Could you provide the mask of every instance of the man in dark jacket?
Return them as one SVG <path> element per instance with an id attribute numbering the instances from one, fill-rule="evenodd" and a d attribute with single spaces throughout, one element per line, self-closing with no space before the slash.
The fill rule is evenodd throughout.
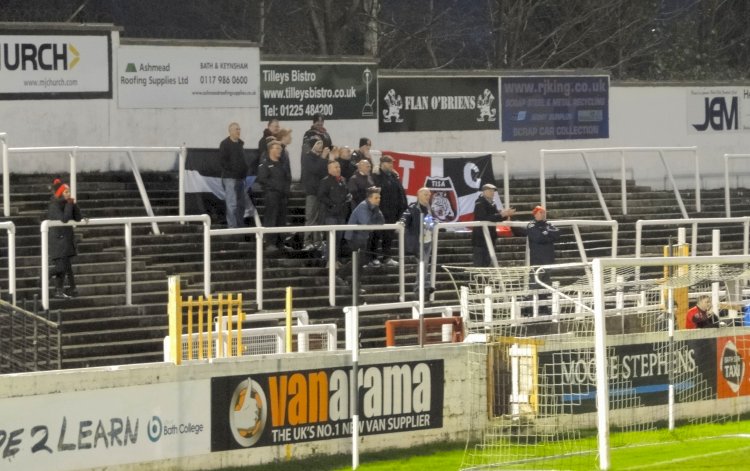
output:
<path id="1" fill-rule="evenodd" d="M 320 224 L 319 212 L 318 191 L 322 179 L 325 178 L 328 172 L 327 166 L 329 149 L 323 147 L 322 140 L 315 138 L 315 142 L 308 153 L 303 156 L 302 163 L 301 182 L 306 195 L 305 204 L 305 225 L 308 226 Z M 313 233 L 309 232 L 305 232 L 304 239 L 304 250 L 311 250 L 321 243 L 321 234 L 317 232 Z"/>
<path id="2" fill-rule="evenodd" d="M 372 161 L 370 151 L 372 144 L 371 140 L 366 137 L 362 137 L 359 141 L 359 148 L 352 153 L 352 162 L 356 165 L 360 160 L 365 159 Z"/>
<path id="3" fill-rule="evenodd" d="M 263 134 L 258 143 L 258 154 L 259 158 L 267 153 L 267 148 L 269 141 L 276 140 L 274 136 L 278 133 L 281 128 L 278 118 L 270 118 L 267 123 L 267 127 L 263 130 Z"/>
<path id="4" fill-rule="evenodd" d="M 53 273 L 55 289 L 54 298 L 66 299 L 77 296 L 77 290 L 71 263 L 71 258 L 77 255 L 74 232 L 72 227 L 51 227 L 49 231 L 49 256 L 54 265 Z M 48 206 L 47 219 L 61 221 L 65 223 L 71 220 L 78 221 L 82 219 L 80 211 L 75 201 L 71 196 L 69 186 L 59 179 L 55 179 L 52 188 L 53 196 Z M 63 287 L 66 276 L 68 280 L 68 290 L 64 291 Z"/>
<path id="5" fill-rule="evenodd" d="M 282 147 L 278 141 L 272 141 L 268 146 L 268 160 L 259 165 L 257 182 L 262 185 L 264 192 L 265 209 L 263 223 L 265 227 L 286 227 L 287 205 L 291 181 L 287 172 L 280 160 Z M 267 246 L 274 246 L 281 250 L 285 249 L 282 233 L 268 235 Z"/>
<path id="6" fill-rule="evenodd" d="M 348 191 L 344 178 L 341 175 L 340 164 L 334 160 L 327 163 L 328 175 L 322 179 L 318 189 L 318 200 L 320 212 L 320 218 L 323 224 L 328 225 L 337 225 L 346 224 L 349 213 L 351 196 Z M 337 256 L 341 256 L 343 252 L 343 231 L 337 231 L 336 235 L 337 251 Z M 323 256 L 326 260 L 328 255 L 327 251 L 328 247 L 325 247 Z"/>
<path id="7" fill-rule="evenodd" d="M 341 170 L 341 175 L 347 182 L 351 177 L 357 170 L 357 166 L 352 159 L 352 150 L 348 147 L 336 147 L 334 158 L 339 162 Z"/>
<path id="8" fill-rule="evenodd" d="M 380 159 L 380 172 L 375 175 L 375 184 L 381 188 L 381 208 L 386 224 L 392 224 L 397 222 L 407 207 L 407 200 L 404 189 L 399 178 L 398 173 L 393 170 L 393 159 L 387 155 L 383 155 Z M 384 263 L 389 266 L 397 266 L 398 262 L 391 257 L 391 250 L 396 231 L 379 231 L 375 237 L 382 239 L 382 251 L 385 258 Z"/>
<path id="9" fill-rule="evenodd" d="M 248 167 L 244 157 L 243 142 L 240 138 L 240 126 L 234 122 L 229 125 L 229 136 L 220 143 L 219 150 L 219 157 L 222 169 L 222 183 L 225 193 L 226 214 L 227 226 L 231 228 L 243 227 L 245 211 L 245 179 L 248 173 Z"/>
<path id="10" fill-rule="evenodd" d="M 376 187 L 372 187 L 367 190 L 367 197 L 355 208 L 350 217 L 348 223 L 350 225 L 379 225 L 384 223 L 383 215 L 380 209 L 381 196 L 380 189 Z M 374 242 L 372 235 L 373 231 L 347 231 L 345 237 L 353 251 L 360 249 L 366 250 L 361 261 L 364 265 L 366 262 L 368 267 L 379 267 L 380 263 L 376 258 Z"/>
<path id="11" fill-rule="evenodd" d="M 526 227 L 526 232 L 528 240 L 530 255 L 530 265 L 534 266 L 555 264 L 555 260 L 554 243 L 559 239 L 560 233 L 559 229 L 546 220 L 546 209 L 541 206 L 537 206 L 531 211 L 534 218 Z M 540 272 L 539 279 L 546 284 L 551 284 L 549 273 Z"/>
<path id="12" fill-rule="evenodd" d="M 363 201 L 365 200 L 367 193 L 367 189 L 375 185 L 375 181 L 371 173 L 372 168 L 370 160 L 362 159 L 357 165 L 357 172 L 354 173 L 348 181 L 348 189 L 352 196 L 352 203 L 351 201 L 352 210 Z"/>
<path id="13" fill-rule="evenodd" d="M 430 275 L 432 246 L 432 232 L 435 222 L 430 205 L 431 189 L 424 187 L 417 191 L 417 201 L 409 205 L 402 215 L 398 223 L 405 225 L 405 253 L 416 256 L 416 258 L 424 263 L 424 285 L 426 294 L 430 294 L 435 291 L 431 284 L 431 277 Z M 417 277 L 415 284 L 414 293 L 418 294 L 420 286 L 417 273 Z M 421 251 L 420 250 L 420 235 L 422 236 Z"/>
<path id="14" fill-rule="evenodd" d="M 304 156 L 310 150 L 310 146 L 315 142 L 311 140 L 315 136 L 322 140 L 324 147 L 331 149 L 333 147 L 331 138 L 324 125 L 325 120 L 323 113 L 315 113 L 313 116 L 313 121 L 310 129 L 307 130 L 303 136 L 302 155 Z"/>
<path id="15" fill-rule="evenodd" d="M 486 184 L 482 186 L 482 194 L 476 199 L 474 210 L 474 221 L 481 221 L 500 222 L 510 218 L 516 211 L 512 208 L 500 210 L 495 206 L 494 199 L 495 193 L 497 189 L 495 185 L 491 184 Z M 492 260 L 483 231 L 488 230 L 494 250 L 494 245 L 497 238 L 497 231 L 495 227 L 473 227 L 472 232 L 473 260 L 474 266 L 479 267 L 487 267 L 492 266 Z"/>

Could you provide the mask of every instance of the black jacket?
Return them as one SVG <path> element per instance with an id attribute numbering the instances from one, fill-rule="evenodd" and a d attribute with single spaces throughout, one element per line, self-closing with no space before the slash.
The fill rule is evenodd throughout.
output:
<path id="1" fill-rule="evenodd" d="M 334 177 L 329 175 L 321 180 L 318 190 L 318 197 L 321 214 L 321 220 L 325 220 L 326 217 L 334 217 L 339 218 L 344 221 L 348 218 L 350 208 L 349 201 L 351 198 L 345 181 L 343 177 Z"/>
<path id="2" fill-rule="evenodd" d="M 474 221 L 483 221 L 500 222 L 506 219 L 500 215 L 497 208 L 493 202 L 487 200 L 484 196 L 480 195 L 475 202 L 474 213 Z M 485 246 L 485 241 L 482 227 L 474 227 L 472 230 L 472 245 L 476 247 Z M 488 227 L 489 234 L 493 244 L 497 238 L 497 230 L 493 227 Z"/>
<path id="3" fill-rule="evenodd" d="M 367 193 L 367 189 L 375 185 L 374 179 L 372 175 L 364 175 L 358 172 L 355 172 L 348 181 L 348 189 L 352 196 L 351 206 L 353 210 L 360 203 L 366 199 Z"/>
<path id="4" fill-rule="evenodd" d="M 554 226 L 545 220 L 541 221 L 532 220 L 527 226 L 526 229 L 529 245 L 530 255 L 530 265 L 547 265 L 555 263 L 554 242 L 558 241 L 560 234 L 559 229 Z"/>
<path id="5" fill-rule="evenodd" d="M 419 256 L 419 245 L 420 225 L 424 220 L 424 216 L 428 214 L 429 208 L 420 205 L 418 201 L 409 205 L 402 215 L 400 221 L 404 223 L 405 229 L 405 253 L 412 255 Z M 429 230 L 425 228 L 424 230 Z"/>
<path id="6" fill-rule="evenodd" d="M 248 173 L 248 166 L 245 160 L 243 147 L 244 143 L 241 139 L 234 143 L 228 136 L 220 143 L 219 150 L 219 157 L 222 170 L 222 178 L 245 179 Z"/>
<path id="7" fill-rule="evenodd" d="M 51 227 L 49 230 L 49 255 L 51 259 L 74 256 L 77 255 L 73 227 Z M 82 221 L 81 213 L 77 205 L 61 198 L 53 197 L 49 204 L 48 208 L 47 219 L 61 221 L 65 223 L 71 220 Z"/>
<path id="8" fill-rule="evenodd" d="M 301 182 L 306 195 L 311 195 L 316 196 L 318 193 L 318 189 L 322 179 L 326 176 L 328 171 L 327 168 L 328 160 L 311 151 L 303 156 L 301 168 Z"/>
<path id="9" fill-rule="evenodd" d="M 386 222 L 387 223 L 395 223 L 400 217 L 407 206 L 407 200 L 404 189 L 396 172 L 381 172 L 375 175 L 375 185 L 381 187 L 381 200 L 380 207 Z"/>
<path id="10" fill-rule="evenodd" d="M 270 159 L 260 164 L 258 171 L 257 182 L 262 185 L 265 192 L 275 192 L 287 194 L 289 193 L 291 182 L 291 178 L 283 164 L 279 161 L 275 162 Z"/>
<path id="11" fill-rule="evenodd" d="M 351 159 L 346 159 L 339 158 L 335 159 L 339 162 L 341 169 L 341 175 L 348 181 L 351 177 L 357 170 L 356 166 Z"/>

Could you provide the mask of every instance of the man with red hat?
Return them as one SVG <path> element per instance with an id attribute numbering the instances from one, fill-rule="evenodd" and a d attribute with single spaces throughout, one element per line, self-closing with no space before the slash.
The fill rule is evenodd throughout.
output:
<path id="1" fill-rule="evenodd" d="M 72 268 L 71 258 L 77 254 L 73 227 L 50 227 L 49 232 L 49 255 L 54 265 L 53 273 L 55 289 L 54 298 L 66 299 L 77 296 L 77 290 Z M 82 217 L 78 206 L 72 197 L 69 186 L 58 179 L 54 179 L 52 187 L 52 197 L 48 207 L 47 219 L 61 221 L 66 224 L 69 220 L 81 221 Z M 68 280 L 69 289 L 65 292 L 63 287 L 66 276 Z"/>
<path id="2" fill-rule="evenodd" d="M 541 206 L 537 206 L 531 211 L 534 218 L 527 226 L 526 231 L 529 245 L 530 257 L 530 265 L 534 266 L 555 264 L 555 259 L 554 244 L 559 238 L 560 233 L 559 229 L 546 220 L 546 209 Z M 550 284 L 550 278 L 548 273 L 540 273 L 540 279 L 546 284 Z"/>

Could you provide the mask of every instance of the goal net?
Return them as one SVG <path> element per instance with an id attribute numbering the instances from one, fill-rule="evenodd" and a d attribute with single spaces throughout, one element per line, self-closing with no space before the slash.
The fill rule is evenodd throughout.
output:
<path id="1" fill-rule="evenodd" d="M 478 432 L 467 448 L 461 469 L 607 469 L 618 464 L 618 455 L 610 452 L 665 439 L 665 431 L 680 430 L 684 439 L 695 424 L 734 424 L 750 410 L 750 327 L 744 326 L 743 307 L 750 301 L 748 257 L 667 257 L 642 259 L 596 259 L 593 263 L 535 267 L 473 268 L 447 266 L 460 301 L 468 340 L 477 342 L 469 356 L 470 381 L 477 397 L 487 397 L 487 419 L 471 428 Z M 700 297 L 709 297 L 716 324 L 710 328 L 684 329 L 689 310 Z"/>

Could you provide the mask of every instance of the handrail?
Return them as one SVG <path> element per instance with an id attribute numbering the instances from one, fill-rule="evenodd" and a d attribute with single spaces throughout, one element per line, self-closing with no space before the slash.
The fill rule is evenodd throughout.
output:
<path id="1" fill-rule="evenodd" d="M 397 150 L 392 152 L 422 156 L 453 157 L 465 157 L 490 155 L 493 157 L 498 156 L 503 158 L 503 185 L 504 197 L 502 204 L 506 207 L 510 207 L 510 194 L 508 158 L 507 151 L 483 151 L 461 152 L 441 152 L 405 151 Z M 476 191 L 481 191 L 478 187 Z"/>
<path id="2" fill-rule="evenodd" d="M 210 238 L 210 229 L 211 221 L 209 215 L 192 215 L 190 216 L 168 216 L 85 219 L 79 222 L 73 221 L 66 223 L 56 220 L 44 220 L 40 226 L 41 237 L 42 305 L 45 310 L 49 310 L 49 227 L 74 226 L 82 226 L 124 225 L 125 229 L 126 273 L 126 305 L 132 305 L 132 224 L 152 224 L 158 222 L 166 223 L 173 222 L 202 222 L 204 229 L 203 245 L 204 259 L 204 295 L 209 296 L 211 291 L 210 264 L 210 249 L 211 245 Z"/>
<path id="3" fill-rule="evenodd" d="M 210 236 L 220 236 L 244 234 L 254 234 L 256 238 L 256 302 L 259 309 L 263 309 L 263 288 L 264 284 L 263 269 L 263 261 L 265 256 L 263 248 L 264 234 L 273 234 L 297 232 L 328 232 L 328 249 L 329 261 L 328 265 L 329 299 L 330 306 L 335 306 L 336 250 L 336 231 L 355 231 L 394 230 L 398 233 L 399 261 L 399 298 L 402 302 L 405 298 L 404 279 L 404 238 L 405 230 L 403 225 L 399 224 L 365 225 L 353 225 L 343 224 L 341 225 L 290 226 L 276 227 L 249 227 L 225 229 L 214 229 L 209 231 Z"/>
<path id="4" fill-rule="evenodd" d="M 7 133 L 2 133 L 0 133 L 0 156 L 2 159 L 3 185 L 3 213 L 5 217 L 10 217 L 10 199 L 9 176 L 8 152 Z M 6 175 L 8 176 L 6 181 Z"/>
<path id="5" fill-rule="evenodd" d="M 691 237 L 691 256 L 697 256 L 697 230 L 699 224 L 707 224 L 711 225 L 724 224 L 742 224 L 744 229 L 743 238 L 743 255 L 749 255 L 750 227 L 750 216 L 745 217 L 705 218 L 681 219 L 668 219 L 638 220 L 636 223 L 636 247 L 635 258 L 641 258 L 642 234 L 643 226 L 685 226 L 690 225 L 692 230 Z"/>
<path id="6" fill-rule="evenodd" d="M 431 263 L 431 282 L 434 287 L 436 279 L 437 253 L 439 229 L 463 228 L 472 227 L 485 227 L 484 233 L 489 252 L 494 266 L 498 267 L 494 246 L 489 238 L 488 227 L 493 229 L 498 225 L 510 227 L 519 227 L 526 228 L 529 222 L 513 221 L 494 222 L 484 221 L 464 221 L 466 222 L 438 223 L 433 227 L 432 242 L 433 240 Z M 591 220 L 550 220 L 549 222 L 557 227 L 573 227 L 576 242 L 583 264 L 588 262 L 585 250 L 579 229 L 581 226 L 602 227 L 610 227 L 612 234 L 612 238 L 611 257 L 616 258 L 618 247 L 618 222 L 614 220 L 605 221 Z M 528 238 L 526 244 L 526 265 L 529 265 L 529 257 Z"/>
<path id="7" fill-rule="evenodd" d="M 8 234 L 8 291 L 11 296 L 11 303 L 16 306 L 16 263 L 15 254 L 16 244 L 15 242 L 16 228 L 14 223 L 10 221 L 0 222 L 0 229 L 5 229 Z"/>
<path id="8" fill-rule="evenodd" d="M 133 146 L 61 146 L 39 147 L 17 147 L 13 148 L 7 147 L 6 141 L 2 138 L 3 179 L 4 213 L 6 217 L 10 217 L 10 189 L 9 154 L 14 153 L 53 153 L 68 152 L 70 163 L 70 188 L 72 197 L 77 199 L 77 179 L 76 160 L 79 152 L 96 153 L 124 152 L 127 156 L 142 200 L 148 216 L 153 218 L 154 215 L 141 175 L 132 152 L 176 152 L 181 156 L 184 151 L 184 147 L 155 147 Z M 152 226 L 153 234 L 159 235 L 159 231 L 157 223 L 153 221 Z"/>
<path id="9" fill-rule="evenodd" d="M 689 151 L 694 153 L 695 198 L 696 210 L 701 213 L 701 190 L 699 170 L 699 158 L 696 145 L 691 147 L 618 147 L 596 148 L 560 149 L 540 149 L 540 198 L 542 206 L 546 206 L 546 187 L 545 156 L 549 154 L 580 154 L 588 171 L 598 199 L 606 219 L 611 221 L 611 217 L 595 174 L 588 161 L 587 153 L 603 153 L 618 152 L 620 156 L 621 197 L 623 214 L 627 215 L 627 198 L 625 152 L 657 152 L 671 183 L 682 214 L 685 219 L 689 217 L 673 176 L 671 170 L 664 157 L 664 152 L 672 152 Z"/>
<path id="10" fill-rule="evenodd" d="M 731 217 L 730 196 L 729 171 L 729 159 L 739 159 L 743 158 L 746 159 L 750 158 L 750 154 L 724 154 L 723 158 L 724 160 L 724 177 L 725 199 L 725 205 L 726 217 Z"/>

